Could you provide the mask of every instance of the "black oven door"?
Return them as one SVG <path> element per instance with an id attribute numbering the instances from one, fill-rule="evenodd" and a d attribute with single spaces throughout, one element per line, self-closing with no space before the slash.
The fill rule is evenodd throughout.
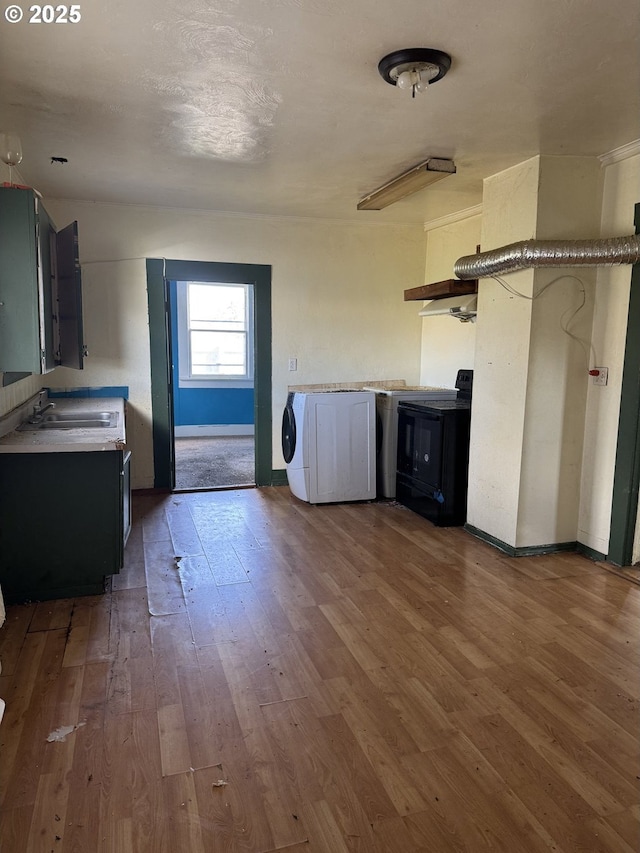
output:
<path id="1" fill-rule="evenodd" d="M 442 464 L 443 418 L 436 412 L 423 411 L 419 413 L 399 410 L 398 439 L 398 471 L 406 475 L 424 486 L 430 486 L 435 492 L 441 488 Z"/>
<path id="2" fill-rule="evenodd" d="M 440 409 L 404 407 L 400 404 L 398 427 L 398 466 L 396 482 L 397 501 L 440 526 L 464 524 L 466 517 L 466 507 L 470 417 L 470 408 L 451 407 Z"/>

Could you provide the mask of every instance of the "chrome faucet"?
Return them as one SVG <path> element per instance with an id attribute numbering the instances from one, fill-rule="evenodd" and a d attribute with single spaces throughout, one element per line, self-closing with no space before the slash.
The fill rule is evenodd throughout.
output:
<path id="1" fill-rule="evenodd" d="M 37 423 L 42 420 L 45 411 L 56 406 L 54 402 L 49 402 L 44 405 L 38 404 L 34 405 L 33 410 L 33 414 L 27 421 L 32 424 Z"/>

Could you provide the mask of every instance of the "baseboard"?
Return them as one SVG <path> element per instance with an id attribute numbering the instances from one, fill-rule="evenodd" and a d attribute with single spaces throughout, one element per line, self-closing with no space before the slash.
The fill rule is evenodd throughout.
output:
<path id="1" fill-rule="evenodd" d="M 32 587 L 24 591 L 3 588 L 3 593 L 4 601 L 6 605 L 31 603 L 38 601 L 48 601 L 59 599 L 74 598 L 84 596 L 93 596 L 105 594 L 105 581 L 101 580 L 92 584 L 59 588 L 51 588 L 39 589 L 35 594 Z"/>
<path id="2" fill-rule="evenodd" d="M 577 551 L 592 560 L 598 562 L 607 562 L 607 555 L 597 551 L 586 545 L 582 543 L 578 542 L 576 548 Z"/>
<path id="3" fill-rule="evenodd" d="M 254 424 L 222 424 L 214 425 L 206 424 L 204 425 L 189 425 L 175 426 L 174 433 L 176 437 L 221 437 L 250 436 L 254 436 Z"/>
<path id="4" fill-rule="evenodd" d="M 577 541 L 558 543 L 553 543 L 536 546 L 515 547 L 508 544 L 470 524 L 466 523 L 463 528 L 468 532 L 491 545 L 511 557 L 537 556 L 555 553 L 568 552 L 574 552 L 578 550 L 578 545 Z"/>
<path id="5" fill-rule="evenodd" d="M 281 486 L 288 485 L 288 481 L 286 469 L 276 469 L 272 470 L 271 479 L 271 486 Z"/>
<path id="6" fill-rule="evenodd" d="M 147 496 L 167 494 L 171 494 L 171 490 L 169 488 L 161 487 L 157 488 L 154 487 L 150 488 L 146 488 L 132 489 L 131 493 L 134 496 Z"/>

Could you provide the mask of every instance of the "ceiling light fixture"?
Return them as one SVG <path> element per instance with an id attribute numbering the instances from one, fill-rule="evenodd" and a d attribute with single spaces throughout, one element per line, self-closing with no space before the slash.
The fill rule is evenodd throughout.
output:
<path id="1" fill-rule="evenodd" d="M 412 91 L 412 98 L 418 92 L 425 92 L 427 87 L 445 76 L 451 66 L 451 56 L 439 50 L 428 48 L 402 49 L 391 53 L 382 58 L 378 65 L 378 71 L 386 82 L 399 88 Z"/>
<path id="2" fill-rule="evenodd" d="M 457 172 L 453 160 L 430 158 L 398 176 L 361 199 L 357 206 L 357 210 L 380 210 L 422 189 L 428 185 Z"/>

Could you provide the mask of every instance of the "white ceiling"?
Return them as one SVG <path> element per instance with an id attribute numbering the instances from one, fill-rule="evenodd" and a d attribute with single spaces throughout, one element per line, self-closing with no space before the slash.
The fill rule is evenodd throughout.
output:
<path id="1" fill-rule="evenodd" d="M 0 21 L 0 131 L 16 130 L 25 149 L 20 174 L 46 196 L 263 214 L 409 222 L 428 221 L 480 202 L 482 178 L 536 154 L 600 155 L 640 138 L 640 17 L 636 0 L 394 0 L 142 0 L 91 0 L 80 4 L 82 19 L 78 24 L 29 24 L 29 5 L 21 0 L 26 17 L 15 25 Z M 415 99 L 383 81 L 376 68 L 384 54 L 404 47 L 434 47 L 453 56 L 450 73 Z M 382 212 L 356 212 L 357 199 L 429 156 L 455 159 L 458 173 Z M 68 157 L 67 165 L 51 164 L 51 156 Z"/>

